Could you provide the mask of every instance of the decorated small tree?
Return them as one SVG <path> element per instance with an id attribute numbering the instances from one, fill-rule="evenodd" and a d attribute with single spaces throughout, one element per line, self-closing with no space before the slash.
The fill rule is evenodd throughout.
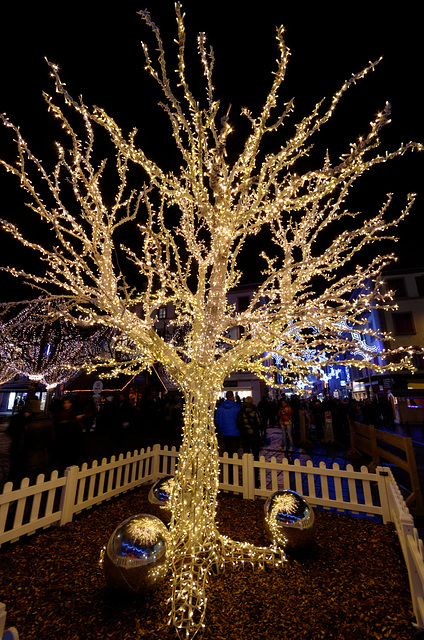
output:
<path id="1" fill-rule="evenodd" d="M 110 326 L 125 336 L 132 349 L 131 358 L 117 364 L 115 370 L 139 371 L 158 362 L 165 366 L 184 396 L 184 432 L 172 497 L 170 565 L 172 574 L 171 622 L 182 636 L 193 637 L 205 622 L 207 576 L 212 568 L 221 569 L 225 562 L 279 562 L 283 559 L 277 548 L 261 549 L 227 539 L 219 533 L 215 519 L 219 478 L 219 462 L 214 420 L 216 398 L 227 375 L 236 370 L 249 370 L 268 383 L 274 370 L 267 359 L 270 352 L 284 361 L 285 385 L 307 375 L 314 363 L 321 367 L 352 351 L 352 341 L 344 338 L 340 326 L 359 325 L 362 333 L 371 332 L 364 322 L 364 311 L 387 304 L 379 286 L 379 274 L 391 256 L 378 256 L 362 268 L 355 260 L 363 247 L 390 234 L 390 229 L 408 213 L 414 198 L 409 196 L 404 210 L 392 219 L 387 219 L 391 196 L 372 217 L 349 210 L 346 200 L 355 180 L 369 169 L 421 146 L 411 142 L 383 155 L 378 153 L 379 133 L 391 116 L 389 104 L 377 115 L 364 136 L 349 146 L 342 158 L 333 163 L 327 154 L 318 168 L 297 171 L 309 151 L 311 138 L 328 122 L 346 91 L 374 68 L 374 64 L 347 80 L 328 104 L 320 103 L 293 128 L 294 134 L 283 140 L 280 133 L 295 109 L 291 100 L 278 112 L 278 98 L 288 59 L 282 28 L 277 29 L 278 60 L 269 92 L 258 115 L 242 110 L 250 128 L 240 152 L 232 150 L 230 110 L 219 106 L 212 83 L 213 51 L 207 48 L 204 33 L 197 40 L 206 89 L 203 107 L 187 82 L 184 17 L 177 3 L 177 88 L 170 81 L 161 34 L 146 10 L 139 13 L 156 38 L 158 56 L 155 62 L 144 44 L 146 68 L 162 90 L 180 165 L 177 171 L 166 171 L 137 145 L 135 130 L 126 135 L 106 112 L 73 99 L 62 82 L 55 64 L 49 64 L 56 88 L 66 106 L 60 107 L 46 94 L 47 106 L 63 127 L 66 142 L 58 144 L 58 162 L 51 173 L 30 150 L 19 129 L 4 116 L 4 123 L 17 138 L 17 164 L 1 163 L 17 177 L 29 197 L 28 205 L 54 233 L 53 245 L 29 240 L 12 222 L 2 221 L 3 229 L 39 254 L 47 269 L 40 275 L 10 266 L 7 271 L 43 290 L 48 298 L 61 298 L 60 315 L 78 324 Z M 262 279 L 245 310 L 239 312 L 227 301 L 227 293 L 239 283 L 245 242 L 265 229 L 268 239 L 257 252 L 263 264 Z M 174 329 L 178 339 L 164 339 L 154 329 L 157 310 L 171 302 L 175 309 Z M 105 161 L 98 159 L 94 138 L 95 128 L 111 142 L 116 163 L 115 181 Z M 134 237 L 122 243 L 122 225 L 136 225 L 138 247 L 134 248 Z M 376 284 L 350 300 L 350 293 L 367 280 Z M 80 117 L 84 132 L 73 122 Z M 379 370 L 400 365 L 372 366 Z M 304 360 L 305 351 L 316 356 Z M 144 184 L 137 183 L 142 169 Z M 114 198 L 109 197 L 114 184 L 116 188 Z M 123 269 L 126 258 L 131 269 Z"/>

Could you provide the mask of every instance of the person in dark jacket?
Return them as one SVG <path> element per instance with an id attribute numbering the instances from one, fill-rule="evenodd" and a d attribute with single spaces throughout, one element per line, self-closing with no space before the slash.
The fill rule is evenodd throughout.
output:
<path id="1" fill-rule="evenodd" d="M 62 406 L 55 418 L 55 428 L 57 451 L 57 467 L 62 474 L 68 466 L 78 464 L 82 451 L 83 444 L 82 425 L 80 421 L 81 415 L 77 416 L 73 406 L 73 403 L 70 397 L 65 396 L 62 402 Z"/>
<path id="2" fill-rule="evenodd" d="M 256 406 L 253 402 L 253 398 L 249 396 L 245 398 L 237 417 L 237 425 L 241 433 L 242 445 L 244 453 L 253 453 L 256 459 L 258 459 L 260 444 L 260 434 L 261 420 Z"/>
<path id="3" fill-rule="evenodd" d="M 31 398 L 26 404 L 24 411 L 23 429 L 21 438 L 21 458 L 22 464 L 21 473 L 22 477 L 29 477 L 33 482 L 39 474 L 44 474 L 46 477 L 51 470 L 54 440 L 54 426 L 52 421 L 47 414 L 41 411 L 40 406 L 40 401 L 35 398 Z"/>
<path id="4" fill-rule="evenodd" d="M 261 421 L 261 425 L 260 430 L 263 443 L 265 443 L 267 438 L 267 432 L 268 422 L 272 414 L 273 409 L 271 404 L 267 395 L 264 395 L 259 402 L 257 406 Z"/>
<path id="5" fill-rule="evenodd" d="M 255 460 L 259 460 L 259 453 L 261 441 L 260 429 L 261 427 L 261 420 L 256 406 L 253 402 L 253 398 L 249 396 L 245 398 L 237 417 L 237 422 L 241 435 L 243 451 L 245 453 L 252 453 Z M 255 481 L 257 488 L 259 485 L 259 469 L 255 467 Z"/>

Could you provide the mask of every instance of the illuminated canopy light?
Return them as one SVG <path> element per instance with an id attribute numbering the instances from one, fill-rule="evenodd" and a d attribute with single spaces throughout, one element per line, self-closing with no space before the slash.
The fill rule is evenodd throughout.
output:
<path id="1" fill-rule="evenodd" d="M 3 365 L 11 372 L 8 379 L 17 374 L 24 375 L 31 381 L 44 384 L 49 391 L 59 385 L 68 383 L 83 366 L 90 368 L 90 362 L 107 363 L 112 354 L 117 358 L 126 359 L 122 355 L 126 344 L 123 337 L 113 335 L 111 329 L 102 327 L 88 335 L 83 335 L 78 327 L 63 315 L 61 302 L 39 299 L 27 303 L 19 312 L 1 325 L 0 356 Z"/>
<path id="2" fill-rule="evenodd" d="M 236 370 L 249 370 L 269 384 L 269 374 L 279 373 L 276 366 L 267 366 L 266 352 L 273 352 L 285 362 L 285 384 L 307 378 L 312 365 L 333 365 L 340 355 L 352 352 L 352 342 L 338 332 L 339 323 L 346 319 L 355 327 L 366 309 L 386 305 L 386 297 L 378 287 L 350 302 L 347 295 L 366 280 L 377 280 L 381 269 L 391 261 L 389 256 L 378 256 L 365 267 L 354 266 L 346 276 L 345 265 L 355 259 L 361 248 L 383 237 L 407 215 L 415 197 L 410 194 L 406 207 L 394 220 L 385 220 L 391 199 L 390 194 L 378 213 L 368 220 L 346 209 L 345 200 L 356 178 L 372 167 L 422 147 L 411 142 L 390 153 L 378 155 L 379 132 L 390 119 L 389 104 L 374 118 L 367 133 L 349 147 L 344 155 L 333 164 L 328 154 L 319 168 L 298 175 L 295 162 L 308 154 L 310 139 L 327 123 L 346 91 L 375 68 L 375 62 L 346 81 L 328 104 L 320 103 L 296 125 L 294 137 L 277 143 L 274 153 L 263 153 L 263 136 L 280 132 L 294 108 L 292 100 L 274 117 L 289 55 L 281 28 L 277 29 L 278 61 L 263 108 L 255 117 L 245 108 L 242 112 L 251 126 L 240 155 L 230 164 L 226 151 L 232 129 L 228 111 L 222 115 L 212 84 L 213 53 L 202 33 L 197 42 L 206 84 L 206 104 L 204 109 L 190 91 L 185 74 L 185 30 L 181 6 L 177 4 L 177 68 L 179 99 L 168 76 L 161 34 L 146 10 L 139 13 L 156 37 L 157 61 L 152 61 L 147 45 L 143 44 L 147 70 L 162 90 L 181 164 L 179 172 L 165 172 L 137 146 L 135 129 L 127 136 L 104 110 L 73 100 L 60 78 L 56 64 L 49 64 L 57 91 L 65 101 L 63 109 L 45 94 L 49 110 L 62 124 L 65 140 L 57 144 L 58 161 L 52 173 L 32 154 L 18 128 L 2 115 L 5 126 L 14 134 L 19 149 L 16 165 L 0 161 L 5 169 L 15 175 L 30 198 L 32 209 L 56 235 L 57 245 L 53 250 L 25 238 L 14 224 L 2 220 L 3 229 L 39 254 L 47 267 L 42 277 L 11 267 L 6 269 L 53 297 L 57 290 L 66 301 L 61 308 L 65 319 L 88 326 L 105 326 L 124 334 L 133 346 L 131 360 L 116 362 L 112 375 L 121 372 L 135 373 L 160 361 L 180 388 L 185 400 L 183 441 L 171 499 L 170 560 L 173 575 L 170 620 L 182 637 L 193 637 L 205 622 L 207 577 L 212 568 L 222 568 L 225 562 L 281 564 L 284 558 L 276 548 L 259 548 L 222 537 L 215 522 L 220 467 L 214 421 L 215 401 L 226 377 Z M 255 236 L 266 226 L 274 242 L 268 256 L 264 251 L 263 283 L 256 289 L 247 308 L 239 313 L 227 300 L 227 293 L 241 281 L 238 259 L 248 236 Z M 102 196 L 105 162 L 95 161 L 94 126 L 105 131 L 112 144 L 118 181 L 114 202 L 110 206 Z M 153 329 L 157 309 L 170 303 L 175 307 L 174 329 L 185 329 L 182 343 L 168 342 Z M 122 247 L 115 237 L 118 226 L 139 221 L 140 251 Z M 320 255 L 315 254 L 316 238 L 344 219 L 358 226 L 340 232 Z M 141 286 L 132 291 L 120 271 L 127 257 L 138 270 Z M 130 188 L 129 170 L 132 164 L 144 171 L 146 184 L 138 193 Z M 304 361 L 300 355 L 307 349 L 325 352 L 325 359 Z M 86 136 L 79 137 L 71 122 L 80 115 Z M 327 282 L 323 293 L 314 289 L 315 278 Z M 375 367 L 378 371 L 398 369 L 403 363 Z M 243 328 L 238 338 L 228 337 L 234 327 Z M 305 334 L 311 326 L 317 326 L 317 337 Z M 69 184 L 75 196 L 75 203 L 69 206 Z M 108 180 L 108 202 L 113 181 Z"/>

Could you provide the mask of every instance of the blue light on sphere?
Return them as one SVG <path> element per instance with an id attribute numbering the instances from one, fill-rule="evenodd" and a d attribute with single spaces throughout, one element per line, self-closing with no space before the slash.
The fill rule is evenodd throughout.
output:
<path id="1" fill-rule="evenodd" d="M 315 518 L 313 510 L 305 499 L 299 494 L 291 490 L 285 490 L 276 492 L 271 496 L 267 500 L 264 507 L 264 515 L 265 527 L 267 534 L 272 542 L 277 545 L 283 547 L 288 551 L 294 551 L 308 546 L 313 542 L 315 529 Z"/>
<path id="2" fill-rule="evenodd" d="M 169 543 L 169 536 L 168 529 L 160 519 L 150 514 L 141 514 L 129 518 L 123 522 L 115 529 L 108 542 L 103 559 L 103 568 L 106 581 L 108 586 L 132 593 L 141 593 L 152 590 L 164 579 L 168 571 L 167 547 Z"/>

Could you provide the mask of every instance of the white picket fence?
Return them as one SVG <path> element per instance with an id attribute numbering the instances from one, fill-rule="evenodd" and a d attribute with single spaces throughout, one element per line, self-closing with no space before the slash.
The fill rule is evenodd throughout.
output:
<path id="1" fill-rule="evenodd" d="M 389 520 L 394 523 L 401 546 L 405 562 L 408 572 L 413 608 L 416 619 L 415 626 L 419 629 L 424 629 L 424 546 L 423 542 L 419 537 L 417 530 L 414 526 L 413 518 L 407 507 L 392 473 L 391 469 L 377 467 L 376 471 L 385 479 L 387 500 L 390 511 Z"/>
<path id="2" fill-rule="evenodd" d="M 317 468 L 309 460 L 305 466 L 296 459 L 292 465 L 287 459 L 266 461 L 263 456 L 256 462 L 251 454 L 229 458 L 226 452 L 220 459 L 221 469 L 220 490 L 241 494 L 246 499 L 265 498 L 280 489 L 292 489 L 304 496 L 312 506 L 347 513 L 373 517 L 380 516 L 384 523 L 394 521 L 408 570 L 413 606 L 418 628 L 424 629 L 424 554 L 423 545 L 414 526 L 413 519 L 405 504 L 390 469 L 379 466 L 373 474 L 363 467 L 357 472 L 350 464 L 342 471 L 337 464 L 328 469 L 322 461 Z M 12 483 L 7 483 L 0 497 L 0 545 L 52 525 L 62 525 L 72 520 L 75 514 L 140 485 L 152 483 L 162 476 L 174 474 L 179 454 L 175 449 L 156 445 L 151 449 L 137 451 L 108 460 L 96 461 L 89 467 L 86 463 L 80 468 L 71 465 L 60 478 L 56 470 L 47 481 L 41 474 L 34 485 L 29 485 L 29 479 L 24 479 L 19 488 L 14 489 Z"/>

